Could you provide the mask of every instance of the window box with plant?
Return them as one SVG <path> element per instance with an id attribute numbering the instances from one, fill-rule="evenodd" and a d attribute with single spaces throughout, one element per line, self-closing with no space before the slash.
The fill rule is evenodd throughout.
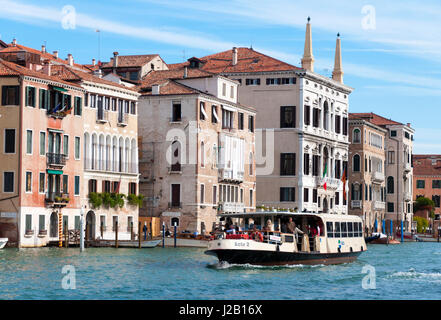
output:
<path id="1" fill-rule="evenodd" d="M 144 197 L 143 195 L 139 194 L 140 195 L 133 194 L 129 194 L 127 197 L 128 202 L 130 205 L 137 206 L 140 208 L 142 208 Z"/>

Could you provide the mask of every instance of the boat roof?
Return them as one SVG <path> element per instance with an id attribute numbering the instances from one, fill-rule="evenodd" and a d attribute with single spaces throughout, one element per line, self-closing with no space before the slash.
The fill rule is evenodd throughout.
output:
<path id="1" fill-rule="evenodd" d="M 264 216 L 276 216 L 297 217 L 306 216 L 310 217 L 312 216 L 317 217 L 324 221 L 355 221 L 360 222 L 361 218 L 355 215 L 339 214 L 329 214 L 310 212 L 301 212 L 279 211 L 257 211 L 255 212 L 226 213 L 219 214 L 220 217 L 243 218 L 249 217 Z"/>

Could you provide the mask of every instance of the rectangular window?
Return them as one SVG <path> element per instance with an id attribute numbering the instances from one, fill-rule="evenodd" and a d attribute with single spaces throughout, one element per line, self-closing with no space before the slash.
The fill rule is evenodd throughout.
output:
<path id="1" fill-rule="evenodd" d="M 348 119 L 345 117 L 343 117 L 343 135 L 347 136 L 348 134 Z"/>
<path id="2" fill-rule="evenodd" d="M 103 183 L 103 189 L 102 187 L 103 192 L 110 193 L 111 191 L 111 182 L 107 180 L 104 180 Z"/>
<path id="3" fill-rule="evenodd" d="M 89 193 L 95 192 L 96 194 L 97 190 L 97 181 L 94 179 L 90 179 L 89 182 Z"/>
<path id="4" fill-rule="evenodd" d="M 74 115 L 78 115 L 81 116 L 82 114 L 82 98 L 80 97 L 75 97 L 74 104 L 75 104 L 74 109 Z"/>
<path id="5" fill-rule="evenodd" d="M 341 234 L 342 237 L 346 237 L 348 236 L 347 231 L 347 223 L 345 222 L 340 222 Z"/>
<path id="6" fill-rule="evenodd" d="M 27 214 L 25 218 L 25 227 L 26 231 L 31 230 L 32 230 L 32 216 L 33 215 Z"/>
<path id="7" fill-rule="evenodd" d="M 63 193 L 69 194 L 67 193 L 69 193 L 68 186 L 68 175 L 63 175 Z"/>
<path id="8" fill-rule="evenodd" d="M 172 122 L 177 122 L 182 120 L 181 113 L 181 103 L 180 101 L 178 102 L 173 102 L 172 107 Z"/>
<path id="9" fill-rule="evenodd" d="M 75 160 L 80 160 L 80 137 L 75 137 L 75 155 L 74 153 Z"/>
<path id="10" fill-rule="evenodd" d="M 171 184 L 171 206 L 174 207 L 179 207 L 181 206 L 180 201 L 180 184 Z"/>
<path id="11" fill-rule="evenodd" d="M 213 204 L 217 204 L 217 186 L 213 186 L 212 202 Z"/>
<path id="12" fill-rule="evenodd" d="M 334 237 L 336 237 L 337 238 L 341 236 L 340 229 L 340 224 L 339 222 L 335 222 L 335 230 Z"/>
<path id="13" fill-rule="evenodd" d="M 46 152 L 45 147 L 46 137 L 46 133 L 44 132 L 40 132 L 40 139 L 39 143 L 40 147 L 40 155 L 44 156 Z"/>
<path id="14" fill-rule="evenodd" d="M 45 191 L 45 173 L 39 173 L 39 193 L 44 193 Z"/>
<path id="15" fill-rule="evenodd" d="M 76 231 L 80 230 L 80 216 L 75 216 L 74 224 L 74 228 Z"/>
<path id="16" fill-rule="evenodd" d="M 248 119 L 248 128 L 250 132 L 254 132 L 254 116 L 249 116 Z"/>
<path id="17" fill-rule="evenodd" d="M 309 105 L 305 105 L 304 110 L 304 124 L 306 125 L 310 125 L 310 107 Z"/>
<path id="18" fill-rule="evenodd" d="M 129 183 L 129 190 L 130 194 L 137 194 L 137 184 L 135 183 Z"/>
<path id="19" fill-rule="evenodd" d="M 244 128 L 244 114 L 239 112 L 238 115 L 238 128 L 239 130 L 243 130 Z"/>
<path id="20" fill-rule="evenodd" d="M 295 168 L 296 154 L 294 153 L 283 153 L 279 156 L 281 156 L 281 162 L 280 175 L 295 175 Z"/>
<path id="21" fill-rule="evenodd" d="M 441 180 L 432 180 L 432 188 L 435 189 L 440 189 L 441 187 Z"/>
<path id="22" fill-rule="evenodd" d="M 438 208 L 440 208 L 440 196 L 438 195 L 434 195 L 432 196 L 432 200 L 435 204 L 435 207 Z M 408 212 L 410 212 L 409 209 Z"/>
<path id="23" fill-rule="evenodd" d="M 35 107 L 35 91 L 36 93 L 35 87 L 33 87 L 27 86 L 26 89 L 25 93 L 26 97 L 26 106 Z"/>
<path id="24" fill-rule="evenodd" d="M 332 238 L 334 237 L 333 224 L 332 222 L 326 222 L 327 234 L 328 238 Z"/>
<path id="25" fill-rule="evenodd" d="M 338 134 L 342 133 L 341 132 L 341 116 L 337 115 L 335 117 L 335 132 Z"/>
<path id="26" fill-rule="evenodd" d="M 392 202 L 388 202 L 387 205 L 387 212 L 392 213 L 394 212 L 394 203 Z"/>
<path id="27" fill-rule="evenodd" d="M 39 215 L 39 228 L 40 232 L 41 230 L 45 230 L 45 215 Z"/>
<path id="28" fill-rule="evenodd" d="M 200 120 L 204 120 L 206 119 L 205 104 L 204 102 L 200 102 Z"/>
<path id="29" fill-rule="evenodd" d="M 390 164 L 394 164 L 395 162 L 395 152 L 393 151 L 388 151 L 388 163 Z"/>
<path id="30" fill-rule="evenodd" d="M 295 126 L 295 114 L 296 110 L 295 106 L 283 106 L 281 107 L 280 116 L 280 127 L 283 128 L 294 128 Z"/>
<path id="31" fill-rule="evenodd" d="M 308 153 L 304 153 L 304 175 L 309 175 L 310 169 L 310 155 Z"/>
<path id="32" fill-rule="evenodd" d="M 417 188 L 420 189 L 424 189 L 425 187 L 425 180 L 417 180 Z"/>
<path id="33" fill-rule="evenodd" d="M 47 109 L 48 105 L 48 91 L 44 89 L 39 89 L 39 108 L 42 109 Z"/>
<path id="34" fill-rule="evenodd" d="M 249 191 L 249 198 L 250 196 L 249 200 L 250 206 L 253 206 L 253 191 L 251 188 Z"/>
<path id="35" fill-rule="evenodd" d="M 3 177 L 3 192 L 7 193 L 11 193 L 14 192 L 14 172 L 4 172 Z"/>
<path id="36" fill-rule="evenodd" d="M 27 135 L 27 139 L 26 152 L 28 154 L 32 154 L 33 144 L 32 139 L 33 141 L 33 134 L 32 130 L 28 130 L 26 131 Z"/>
<path id="37" fill-rule="evenodd" d="M 318 190 L 314 188 L 313 191 L 313 203 L 318 203 Z"/>
<path id="38" fill-rule="evenodd" d="M 396 137 L 397 135 L 397 131 L 395 130 L 391 130 L 390 133 L 390 137 Z"/>
<path id="39" fill-rule="evenodd" d="M 233 123 L 234 119 L 234 115 L 232 111 L 227 110 L 223 108 L 222 109 L 222 128 L 225 129 L 231 129 L 234 127 Z"/>
<path id="40" fill-rule="evenodd" d="M 294 202 L 295 200 L 295 188 L 293 187 L 281 187 L 280 190 L 280 201 L 283 202 Z"/>
<path id="41" fill-rule="evenodd" d="M 340 199 L 339 192 L 335 192 L 335 205 L 339 205 L 340 201 Z"/>
<path id="42" fill-rule="evenodd" d="M 319 127 L 320 119 L 320 109 L 317 108 L 313 108 L 313 127 L 319 128 L 317 127 Z"/>
<path id="43" fill-rule="evenodd" d="M 69 136 L 65 135 L 64 134 L 63 141 L 63 153 L 68 159 L 69 153 Z"/>
<path id="44" fill-rule="evenodd" d="M 80 178 L 79 176 L 75 176 L 74 179 L 74 195 L 77 196 L 79 195 L 80 191 Z"/>
<path id="45" fill-rule="evenodd" d="M 68 217 L 67 215 L 63 215 L 62 219 L 63 221 L 63 234 L 67 232 L 66 231 L 68 230 Z"/>
<path id="46" fill-rule="evenodd" d="M 217 111 L 217 107 L 216 105 L 212 105 L 212 115 L 211 120 L 212 118 L 212 123 L 218 123 L 219 119 L 218 118 Z"/>
<path id="47" fill-rule="evenodd" d="M 25 190 L 27 192 L 32 192 L 32 172 L 26 172 L 26 177 L 25 175 L 26 179 Z"/>
<path id="48" fill-rule="evenodd" d="M 200 186 L 200 203 L 205 203 L 205 186 L 206 185 L 202 184 Z"/>
<path id="49" fill-rule="evenodd" d="M 309 188 L 304 188 L 304 202 L 309 202 Z"/>
<path id="50" fill-rule="evenodd" d="M 136 115 L 136 102 L 132 102 L 134 101 L 130 102 L 130 114 L 135 115 Z"/>
<path id="51" fill-rule="evenodd" d="M 260 85 L 260 78 L 255 78 L 253 79 L 246 79 L 246 83 L 247 87 L 249 85 Z"/>
<path id="52" fill-rule="evenodd" d="M 2 104 L 3 106 L 10 105 L 18 105 L 20 104 L 20 100 L 19 96 L 20 88 L 19 86 L 2 86 Z"/>

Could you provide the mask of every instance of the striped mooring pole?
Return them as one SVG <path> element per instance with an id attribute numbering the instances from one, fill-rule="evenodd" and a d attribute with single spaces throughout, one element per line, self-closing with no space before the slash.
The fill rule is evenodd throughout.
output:
<path id="1" fill-rule="evenodd" d="M 59 222 L 58 229 L 59 245 L 60 249 L 61 248 L 63 243 L 62 236 L 63 238 L 63 230 L 62 215 L 60 210 L 58 213 Z"/>

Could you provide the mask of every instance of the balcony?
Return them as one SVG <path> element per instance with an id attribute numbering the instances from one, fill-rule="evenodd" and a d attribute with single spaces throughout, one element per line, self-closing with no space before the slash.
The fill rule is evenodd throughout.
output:
<path id="1" fill-rule="evenodd" d="M 65 166 L 66 162 L 66 155 L 57 153 L 48 153 L 46 154 L 47 160 L 47 165 L 50 166 L 57 167 L 61 167 Z"/>
<path id="2" fill-rule="evenodd" d="M 244 180 L 244 172 L 242 171 L 235 171 L 231 169 L 227 169 L 221 168 L 218 172 L 218 176 L 220 181 L 224 181 L 241 182 Z"/>
<path id="3" fill-rule="evenodd" d="M 406 173 L 410 172 L 412 168 L 410 163 L 404 163 L 404 172 Z"/>
<path id="4" fill-rule="evenodd" d="M 372 181 L 373 183 L 377 183 L 382 184 L 380 183 L 384 182 L 385 178 L 384 174 L 380 172 L 374 172 L 372 175 Z"/>
<path id="5" fill-rule="evenodd" d="M 333 190 L 338 189 L 339 185 L 340 187 L 341 180 L 333 178 L 327 177 L 321 178 L 323 177 L 315 177 L 315 182 L 317 187 L 322 187 L 326 181 L 327 189 L 331 189 Z"/>
<path id="6" fill-rule="evenodd" d="M 168 206 L 169 209 L 174 208 L 182 208 L 182 202 L 170 202 L 169 201 Z"/>
<path id="7" fill-rule="evenodd" d="M 118 126 L 127 126 L 128 124 L 128 115 L 129 114 L 125 113 L 120 114 L 122 113 L 118 114 Z"/>
<path id="8" fill-rule="evenodd" d="M 245 208 L 243 203 L 225 202 L 220 202 L 219 207 L 220 205 L 219 209 L 221 212 L 228 213 L 243 213 Z"/>
<path id="9" fill-rule="evenodd" d="M 354 209 L 361 209 L 362 207 L 362 200 L 352 200 L 351 203 L 351 208 Z"/>
<path id="10" fill-rule="evenodd" d="M 69 196 L 70 195 L 66 193 L 56 192 L 49 192 L 46 194 L 46 198 L 45 200 L 48 205 L 55 207 L 62 207 L 66 206 L 69 202 L 70 201 Z"/>
<path id="11" fill-rule="evenodd" d="M 376 210 L 385 210 L 386 207 L 385 202 L 378 201 L 374 201 L 373 204 L 373 209 Z"/>
<path id="12" fill-rule="evenodd" d="M 168 173 L 171 174 L 178 174 L 182 173 L 182 167 L 180 163 L 175 163 L 177 164 L 172 164 L 172 165 L 168 167 Z"/>
<path id="13" fill-rule="evenodd" d="M 99 123 L 105 123 L 109 121 L 109 111 L 104 109 L 98 109 L 97 112 L 97 116 L 96 121 Z"/>
<path id="14" fill-rule="evenodd" d="M 410 192 L 404 192 L 403 197 L 404 197 L 404 201 L 407 202 L 413 201 L 412 200 L 412 196 Z"/>

